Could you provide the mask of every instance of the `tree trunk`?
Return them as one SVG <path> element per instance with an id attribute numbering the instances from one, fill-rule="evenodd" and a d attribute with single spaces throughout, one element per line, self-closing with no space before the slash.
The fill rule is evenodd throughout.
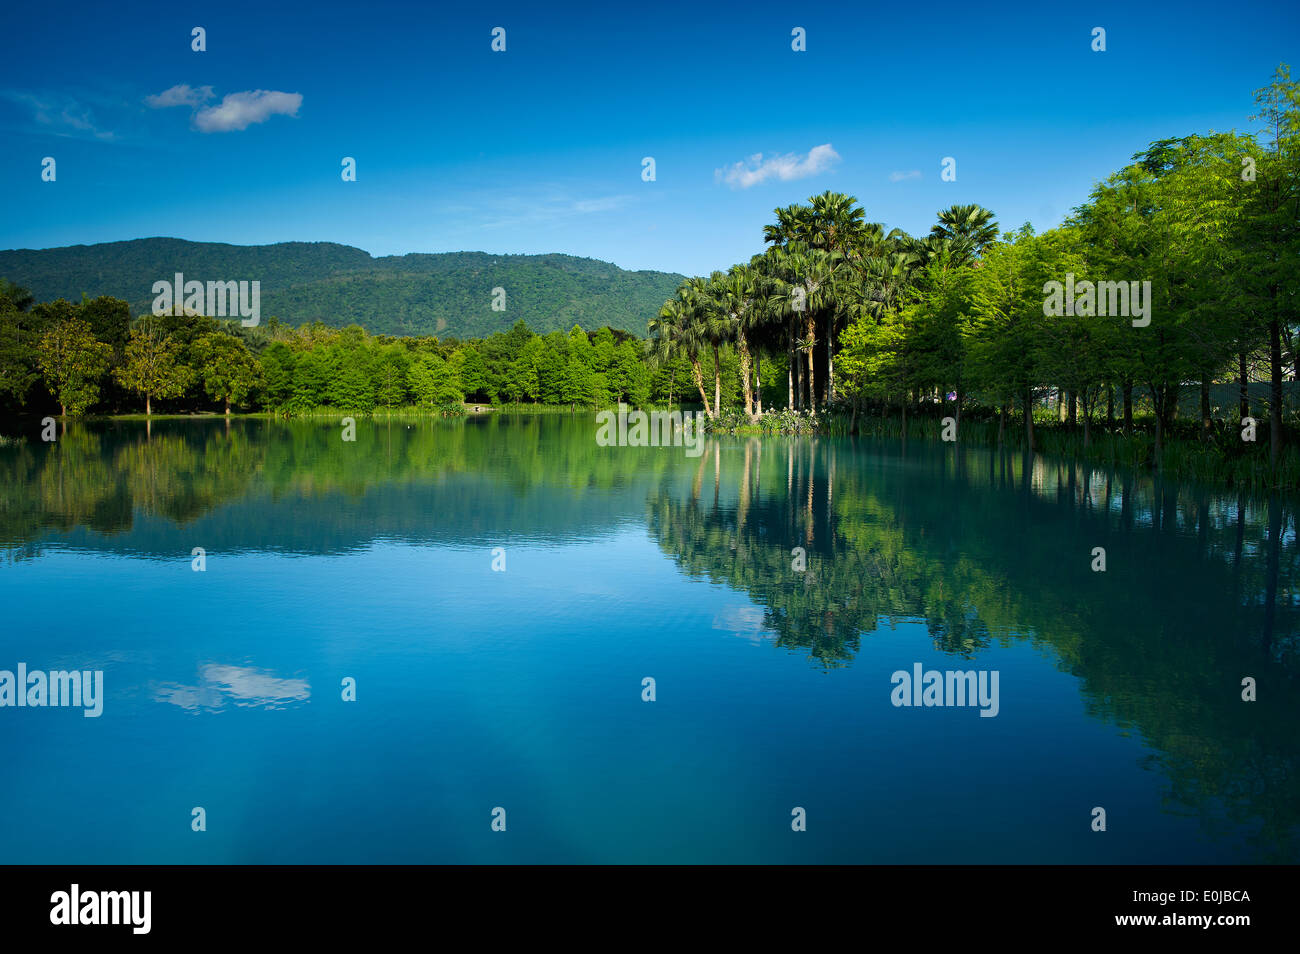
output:
<path id="1" fill-rule="evenodd" d="M 762 405 L 761 362 L 761 352 L 755 354 L 754 359 L 754 389 L 756 397 L 756 416 L 761 418 L 763 413 Z"/>
<path id="2" fill-rule="evenodd" d="M 1132 392 L 1133 386 L 1131 381 L 1126 381 L 1123 385 L 1123 424 L 1126 435 L 1132 435 L 1133 427 L 1133 411 Z"/>
<path id="3" fill-rule="evenodd" d="M 791 394 L 792 402 L 789 406 L 797 411 L 801 408 L 803 396 L 802 383 L 803 370 L 801 357 L 796 352 L 792 338 L 789 359 L 792 370 L 791 376 L 793 381 Z"/>
<path id="4" fill-rule="evenodd" d="M 1005 423 L 1008 412 L 1008 408 L 1005 402 L 999 406 L 999 424 L 997 442 L 997 446 L 1001 448 L 1004 441 Z"/>
<path id="5" fill-rule="evenodd" d="M 1106 416 L 1107 430 L 1109 431 L 1113 428 L 1114 418 L 1114 399 L 1113 386 L 1107 382 L 1107 405 Z"/>
<path id="6" fill-rule="evenodd" d="M 1239 355 L 1239 409 L 1241 419 L 1250 416 L 1250 405 L 1248 387 L 1248 377 L 1247 354 L 1243 350 Z"/>
<path id="7" fill-rule="evenodd" d="M 832 336 L 828 333 L 826 346 L 828 367 L 827 372 L 827 388 L 828 402 L 835 400 L 835 385 L 833 371 Z"/>
<path id="8" fill-rule="evenodd" d="M 708 418 L 713 419 L 715 416 L 714 412 L 710 405 L 705 386 L 701 367 L 698 356 L 692 355 L 690 358 L 693 376 L 701 397 L 705 412 Z"/>
<path id="9" fill-rule="evenodd" d="M 720 355 L 718 345 L 713 345 L 714 367 L 714 405 L 716 413 L 720 413 L 721 405 L 720 393 L 721 369 Z"/>
<path id="10" fill-rule="evenodd" d="M 1209 443 L 1212 437 L 1212 426 L 1210 396 L 1210 376 L 1208 372 L 1202 375 L 1200 386 L 1200 405 L 1202 436 L 1202 442 Z"/>
<path id="11" fill-rule="evenodd" d="M 1282 369 L 1280 324 L 1276 316 L 1270 322 L 1270 412 L 1269 416 L 1270 444 L 1270 465 L 1276 467 L 1279 458 L 1282 442 Z"/>
<path id="12" fill-rule="evenodd" d="M 795 408 L 801 410 L 805 408 L 805 388 L 804 383 L 805 371 L 801 352 L 797 351 L 792 351 L 791 358 L 795 365 Z"/>
<path id="13" fill-rule="evenodd" d="M 788 356 L 787 375 L 787 409 L 794 409 L 795 405 L 794 400 L 794 375 L 795 365 L 793 349 L 791 349 Z"/>
<path id="14" fill-rule="evenodd" d="M 1155 432 L 1154 461 L 1157 471 L 1162 470 L 1163 428 L 1165 415 L 1163 404 L 1163 388 L 1156 387 L 1151 389 L 1151 393 L 1155 412 Z"/>
<path id="15" fill-rule="evenodd" d="M 146 392 L 146 415 L 149 416 L 151 415 L 151 396 Z"/>
<path id="16" fill-rule="evenodd" d="M 738 335 L 737 343 L 744 404 L 744 411 L 747 418 L 752 421 L 754 417 L 752 409 L 753 392 L 750 374 L 751 370 L 751 359 L 747 343 L 742 335 Z"/>
<path id="17" fill-rule="evenodd" d="M 1025 449 L 1026 453 L 1032 454 L 1034 433 L 1033 422 L 1032 391 L 1026 390 L 1022 395 L 1022 405 L 1024 413 L 1024 418 L 1026 445 Z"/>
<path id="18" fill-rule="evenodd" d="M 809 344 L 807 350 L 808 394 L 810 410 L 816 411 L 815 367 L 814 369 L 815 321 L 810 315 L 808 319 L 807 329 L 809 336 Z"/>
<path id="19" fill-rule="evenodd" d="M 230 400 L 228 396 L 225 400 L 225 416 L 229 418 L 230 412 Z"/>
<path id="20" fill-rule="evenodd" d="M 1067 398 L 1067 425 L 1072 430 L 1076 428 L 1077 424 L 1077 393 L 1073 390 L 1066 392 Z"/>

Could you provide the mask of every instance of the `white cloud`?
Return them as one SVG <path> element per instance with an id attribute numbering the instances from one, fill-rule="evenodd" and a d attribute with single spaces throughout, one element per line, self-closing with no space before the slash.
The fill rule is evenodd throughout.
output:
<path id="1" fill-rule="evenodd" d="M 194 118 L 195 127 L 204 133 L 242 130 L 253 124 L 264 122 L 272 116 L 278 114 L 295 116 L 303 100 L 302 94 L 263 90 L 253 90 L 227 94 L 218 105 L 201 108 Z"/>
<path id="2" fill-rule="evenodd" d="M 55 93 L 36 94 L 19 91 L 4 91 L 1 95 L 6 99 L 25 105 L 31 110 L 33 119 L 47 132 L 60 136 L 81 137 L 87 136 L 102 140 L 112 140 L 116 138 L 112 131 L 101 129 L 97 124 L 89 107 L 69 96 Z"/>
<path id="3" fill-rule="evenodd" d="M 508 228 L 512 229 L 549 227 L 578 216 L 620 211 L 636 201 L 637 197 L 629 194 L 615 194 L 578 199 L 566 188 L 544 187 L 526 194 L 503 194 L 492 192 L 485 195 L 477 206 L 461 209 L 443 208 L 445 214 L 487 214 L 478 226 L 489 229 Z"/>
<path id="4" fill-rule="evenodd" d="M 923 176 L 920 170 L 912 170 L 908 171 L 894 171 L 890 173 L 889 178 L 891 182 L 896 182 L 914 179 L 919 179 Z"/>
<path id="5" fill-rule="evenodd" d="M 615 211 L 621 209 L 630 197 L 623 195 L 616 195 L 606 197 L 574 201 L 572 208 L 577 213 L 587 213 L 609 211 Z"/>
<path id="6" fill-rule="evenodd" d="M 152 108 L 165 108 L 177 106 L 184 106 L 197 107 L 213 97 L 213 88 L 209 86 L 193 88 L 186 84 L 178 84 L 166 90 L 159 94 L 147 96 L 145 100 L 146 104 Z"/>
<path id="7" fill-rule="evenodd" d="M 840 157 L 829 143 L 813 147 L 804 157 L 796 153 L 766 157 L 761 152 L 724 168 L 715 170 L 715 181 L 724 182 L 733 188 L 745 189 L 771 179 L 789 181 L 808 177 L 829 169 Z"/>

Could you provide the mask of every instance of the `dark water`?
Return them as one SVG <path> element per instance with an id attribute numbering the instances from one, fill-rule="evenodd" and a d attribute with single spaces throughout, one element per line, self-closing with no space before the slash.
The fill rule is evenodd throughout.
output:
<path id="1" fill-rule="evenodd" d="M 103 715 L 86 719 L 77 708 L 0 707 L 0 862 L 1300 862 L 1300 764 L 1296 501 L 1242 498 L 953 446 L 822 439 L 709 440 L 701 458 L 678 449 L 599 447 L 588 416 L 359 422 L 354 443 L 333 422 L 170 422 L 72 426 L 57 442 L 0 446 L 0 670 L 103 670 Z M 894 706 L 892 673 L 921 670 L 997 672 L 997 706 Z M 1094 547 L 1105 548 L 1106 571 L 1092 571 Z M 205 809 L 206 831 L 192 831 L 193 808 Z M 506 831 L 492 830 L 493 809 L 505 808 Z M 642 701 L 643 678 L 655 679 L 655 701 Z M 1257 701 L 1242 701 L 1245 678 L 1255 680 Z M 342 700 L 344 679 L 356 680 L 356 701 Z M 1094 808 L 1105 809 L 1106 831 L 1093 831 Z M 806 831 L 792 830 L 794 808 L 804 809 Z"/>

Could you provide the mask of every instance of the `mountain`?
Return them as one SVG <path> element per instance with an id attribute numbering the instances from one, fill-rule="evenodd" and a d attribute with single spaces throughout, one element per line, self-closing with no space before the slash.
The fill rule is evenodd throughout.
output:
<path id="1" fill-rule="evenodd" d="M 317 319 L 333 327 L 357 323 L 373 333 L 478 337 L 505 330 L 522 318 L 535 332 L 568 331 L 575 323 L 589 329 L 604 325 L 645 336 L 647 323 L 684 277 L 655 271 L 626 271 L 603 261 L 559 254 L 511 255 L 465 252 L 373 257 L 362 249 L 326 242 L 241 246 L 164 237 L 36 250 L 0 250 L 0 276 L 28 288 L 38 301 L 108 294 L 130 302 L 135 313 L 144 314 L 151 308 L 153 283 L 183 273 L 187 281 L 260 281 L 262 322 L 273 316 L 294 326 Z M 493 311 L 493 288 L 505 288 L 505 311 Z"/>

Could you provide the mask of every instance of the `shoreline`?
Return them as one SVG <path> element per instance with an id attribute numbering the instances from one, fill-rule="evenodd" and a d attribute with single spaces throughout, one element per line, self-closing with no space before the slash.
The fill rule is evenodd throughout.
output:
<path id="1" fill-rule="evenodd" d="M 1292 494 L 1300 492 L 1300 453 L 1289 448 L 1276 470 L 1268 463 L 1268 440 L 1263 434 L 1252 444 L 1237 441 L 1233 428 L 1219 428 L 1208 443 L 1198 438 L 1196 422 L 1187 422 L 1174 433 L 1166 433 L 1158 466 L 1154 450 L 1154 419 L 1138 415 L 1129 434 L 1118 421 L 1109 430 L 1104 422 L 1094 422 L 1086 446 L 1082 427 L 1046 418 L 1035 421 L 1033 455 L 1063 461 L 1072 461 L 1115 472 L 1195 484 L 1213 490 Z M 957 440 L 943 440 L 943 418 L 909 414 L 905 436 L 898 416 L 858 414 L 852 434 L 848 415 L 830 412 L 815 418 L 769 410 L 759 422 L 706 420 L 706 432 L 710 437 L 761 438 L 783 437 L 858 438 L 946 444 L 1021 456 L 1025 454 L 1023 426 L 1009 419 L 1001 435 L 996 417 L 970 416 L 963 420 Z M 234 421 L 321 422 L 349 417 L 374 420 L 453 420 L 470 417 L 513 416 L 590 416 L 594 438 L 598 424 L 597 414 L 609 408 L 522 404 L 498 405 L 467 404 L 456 414 L 437 409 L 410 407 L 362 411 L 331 408 L 286 415 L 271 412 L 89 415 L 63 418 L 56 415 L 13 415 L 6 424 L 27 422 L 39 434 L 40 421 L 52 416 L 62 429 L 70 422 L 95 425 L 160 422 L 227 423 Z M 24 444 L 31 438 L 0 435 L 0 448 Z M 796 430 L 780 427 L 795 417 L 801 424 Z M 698 409 L 677 405 L 675 409 L 688 412 Z"/>

